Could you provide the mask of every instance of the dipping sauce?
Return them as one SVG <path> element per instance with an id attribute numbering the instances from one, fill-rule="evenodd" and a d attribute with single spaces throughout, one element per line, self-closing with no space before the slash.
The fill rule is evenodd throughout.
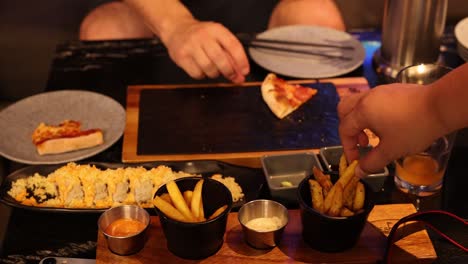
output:
<path id="1" fill-rule="evenodd" d="M 132 219 L 128 218 L 122 218 L 114 221 L 105 229 L 105 233 L 106 233 L 111 236 L 130 236 L 136 234 L 140 232 L 145 228 L 145 224 L 137 220 Z"/>
<path id="2" fill-rule="evenodd" d="M 253 219 L 247 222 L 246 225 L 249 228 L 255 230 L 259 232 L 267 232 L 277 230 L 282 224 L 281 220 L 277 217 L 275 216 L 273 217 L 262 217 Z"/>

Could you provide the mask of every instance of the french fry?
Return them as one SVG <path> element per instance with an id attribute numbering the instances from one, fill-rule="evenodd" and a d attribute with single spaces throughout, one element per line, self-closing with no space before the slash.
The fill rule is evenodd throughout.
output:
<path id="1" fill-rule="evenodd" d="M 224 205 L 220 207 L 216 210 L 215 211 L 208 219 L 209 220 L 210 220 L 218 216 L 224 211 L 226 210 L 228 206 L 226 205 Z"/>
<path id="2" fill-rule="evenodd" d="M 323 194 L 322 188 L 318 182 L 314 180 L 310 179 L 309 180 L 309 186 L 311 194 L 311 197 L 313 208 L 320 212 L 320 213 L 324 213 L 324 208 L 323 210 L 324 205 Z"/>
<path id="3" fill-rule="evenodd" d="M 191 205 L 191 201 L 193 196 L 193 191 L 189 190 L 187 190 L 183 192 L 183 196 L 185 201 L 187 205 Z"/>
<path id="4" fill-rule="evenodd" d="M 206 221 L 205 215 L 204 212 L 203 199 L 201 199 L 200 204 L 200 215 L 199 219 L 202 221 Z"/>
<path id="5" fill-rule="evenodd" d="M 323 210 L 326 214 L 328 212 L 332 205 L 334 195 L 336 191 L 336 183 L 330 190 L 326 196 L 325 195 Z"/>
<path id="6" fill-rule="evenodd" d="M 343 175 L 348 165 L 347 162 L 346 158 L 344 154 L 344 151 L 340 157 L 339 164 L 339 173 L 340 177 Z"/>
<path id="7" fill-rule="evenodd" d="M 340 216 L 347 217 L 354 215 L 354 212 L 349 209 L 346 207 L 342 207 L 340 214 Z"/>
<path id="8" fill-rule="evenodd" d="M 169 194 L 168 193 L 164 193 L 159 196 L 159 197 L 164 200 L 168 203 L 172 205 L 173 205 L 172 202 L 172 201 Z"/>
<path id="9" fill-rule="evenodd" d="M 323 192 L 325 196 L 326 196 L 332 187 L 333 185 L 330 179 L 329 175 L 325 175 L 321 170 L 314 166 L 313 169 L 313 174 L 315 179 L 322 187 Z"/>
<path id="10" fill-rule="evenodd" d="M 348 182 L 348 183 L 345 187 L 343 193 L 343 200 L 344 206 L 349 207 L 347 208 L 352 208 L 355 195 L 356 188 L 358 181 L 359 183 L 359 178 L 355 176 Z"/>
<path id="11" fill-rule="evenodd" d="M 191 213 L 191 212 L 188 206 L 185 201 L 183 196 L 180 191 L 177 185 L 174 181 L 169 181 L 166 185 L 168 192 L 175 207 L 176 208 L 181 212 L 184 217 L 190 221 L 195 221 L 195 219 Z"/>
<path id="12" fill-rule="evenodd" d="M 358 182 L 356 188 L 356 192 L 354 197 L 353 206 L 353 211 L 357 212 L 358 211 L 362 209 L 364 205 L 365 195 L 365 190 L 364 185 L 360 182 Z"/>
<path id="13" fill-rule="evenodd" d="M 313 167 L 313 172 L 315 180 L 308 179 L 312 202 L 314 209 L 330 216 L 342 216 L 346 217 L 351 216 L 363 210 L 365 195 L 364 185 L 361 183 L 359 178 L 355 176 L 355 170 L 359 160 L 352 161 L 348 166 L 344 155 L 343 153 L 340 158 L 340 176 L 334 185 L 331 183 L 329 175 L 325 175 L 322 171 L 315 167 Z"/>
<path id="14" fill-rule="evenodd" d="M 156 196 L 153 200 L 153 205 L 156 207 L 166 215 L 171 218 L 175 220 L 184 222 L 188 222 L 186 218 L 182 215 L 180 211 L 179 211 L 169 203 L 165 200 L 159 196 Z"/>
<path id="15" fill-rule="evenodd" d="M 351 179 L 355 174 L 355 170 L 358 164 L 358 160 L 354 160 L 346 169 L 342 175 L 340 177 L 337 182 L 341 183 L 342 186 L 346 186 Z"/>
<path id="16" fill-rule="evenodd" d="M 335 191 L 333 196 L 333 200 L 332 201 L 331 206 L 328 212 L 328 215 L 333 216 L 339 216 L 341 211 L 341 209 L 343 206 L 343 187 L 341 183 L 337 182 L 334 186 Z"/>
<path id="17" fill-rule="evenodd" d="M 196 183 L 196 184 L 194 188 L 193 195 L 191 202 L 191 206 L 190 206 L 192 214 L 193 215 L 195 219 L 199 219 L 200 215 L 200 204 L 202 199 L 201 194 L 202 194 L 203 178 Z"/>

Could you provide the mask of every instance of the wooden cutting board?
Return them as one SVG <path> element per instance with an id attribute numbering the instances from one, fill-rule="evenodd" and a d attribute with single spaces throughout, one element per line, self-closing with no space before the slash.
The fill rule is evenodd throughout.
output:
<path id="1" fill-rule="evenodd" d="M 240 86 L 232 84 L 164 85 L 143 85 L 129 86 L 127 91 L 126 124 L 124 135 L 122 158 L 123 162 L 170 161 L 191 160 L 218 160 L 248 167 L 261 167 L 260 156 L 271 154 L 284 154 L 308 151 L 317 153 L 320 147 L 340 144 L 337 132 L 338 121 L 336 111 L 336 105 L 340 98 L 350 93 L 356 93 L 369 89 L 367 79 L 360 77 L 319 80 L 299 80 L 290 82 L 318 86 L 319 94 L 309 102 L 309 106 L 301 109 L 280 122 L 271 114 L 254 87 L 259 87 L 260 82 L 245 83 Z M 235 90 L 227 95 L 221 95 L 227 90 Z M 185 112 L 181 110 L 181 105 L 186 105 Z M 232 107 L 236 111 L 224 110 Z M 221 102 L 216 100 L 221 97 Z"/>
<path id="2" fill-rule="evenodd" d="M 102 234 L 98 234 L 98 241 L 96 259 L 96 263 L 174 263 L 178 264 L 185 263 L 234 263 L 238 264 L 249 263 L 257 264 L 266 263 L 376 263 L 382 259 L 387 236 L 394 224 L 403 217 L 415 212 L 413 204 L 394 204 L 390 205 L 376 205 L 368 218 L 368 222 L 365 227 L 359 241 L 355 247 L 344 252 L 336 253 L 322 253 L 307 246 L 301 236 L 300 210 L 289 210 L 290 220 L 284 232 L 280 245 L 270 250 L 258 250 L 250 247 L 244 241 L 241 227 L 237 218 L 237 213 L 230 213 L 228 220 L 225 237 L 225 241 L 221 249 L 215 254 L 205 259 L 196 261 L 179 258 L 166 249 L 166 240 L 162 231 L 158 217 L 153 217 L 149 231 L 149 239 L 143 250 L 134 255 L 128 256 L 115 255 L 108 250 L 105 238 Z M 433 245 L 425 229 L 413 229 L 414 225 L 410 223 L 402 227 L 403 231 L 411 231 L 411 235 L 406 235 L 395 243 L 392 258 L 393 263 L 432 263 L 437 257 Z"/>

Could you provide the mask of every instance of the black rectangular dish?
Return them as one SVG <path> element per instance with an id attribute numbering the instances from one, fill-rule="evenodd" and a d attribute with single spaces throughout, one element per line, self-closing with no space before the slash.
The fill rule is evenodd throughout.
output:
<path id="1" fill-rule="evenodd" d="M 148 170 L 155 168 L 160 165 L 168 166 L 173 172 L 181 171 L 192 174 L 197 174 L 208 178 L 214 174 L 220 174 L 226 177 L 233 177 L 244 193 L 244 198 L 238 201 L 233 204 L 233 209 L 236 210 L 244 203 L 258 198 L 262 188 L 265 183 L 265 179 L 261 170 L 238 166 L 216 161 L 208 160 L 204 161 L 165 162 L 153 162 L 133 164 L 113 163 L 82 163 L 82 165 L 94 165 L 101 170 L 140 166 Z M 42 207 L 26 205 L 18 202 L 7 193 L 11 189 L 13 181 L 28 177 L 38 173 L 44 177 L 67 164 L 59 164 L 57 165 L 37 165 L 25 167 L 14 172 L 7 176 L 3 181 L 0 187 L 0 202 L 13 207 L 38 211 L 76 213 L 91 213 L 102 212 L 109 208 L 80 208 L 48 207 Z"/>
<path id="2" fill-rule="evenodd" d="M 262 98 L 259 84 L 250 86 L 171 88 L 145 89 L 141 90 L 139 105 L 137 155 L 162 155 L 259 152 L 306 149 L 317 149 L 325 146 L 339 144 L 339 139 L 337 131 L 338 121 L 336 106 L 339 100 L 335 85 L 331 83 L 314 83 L 303 83 L 302 85 L 312 87 L 318 90 L 317 94 L 294 112 L 283 119 L 278 119 L 270 110 Z"/>

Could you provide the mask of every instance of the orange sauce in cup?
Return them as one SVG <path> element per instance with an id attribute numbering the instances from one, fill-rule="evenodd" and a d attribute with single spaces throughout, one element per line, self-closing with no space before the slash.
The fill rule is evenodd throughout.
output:
<path id="1" fill-rule="evenodd" d="M 122 218 L 114 221 L 105 229 L 105 233 L 111 236 L 130 236 L 138 233 L 142 231 L 145 227 L 145 225 L 141 222 L 140 221 L 128 218 Z"/>

